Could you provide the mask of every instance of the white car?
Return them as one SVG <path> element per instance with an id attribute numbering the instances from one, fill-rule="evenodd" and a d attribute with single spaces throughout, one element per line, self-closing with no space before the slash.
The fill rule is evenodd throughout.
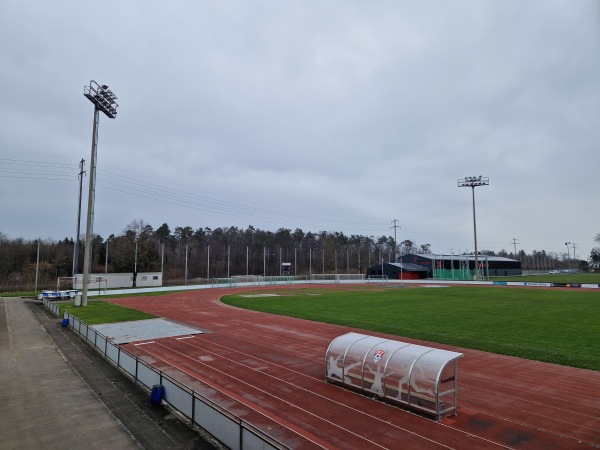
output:
<path id="1" fill-rule="evenodd" d="M 550 269 L 549 274 L 558 274 L 561 272 L 558 270 L 551 270 Z"/>

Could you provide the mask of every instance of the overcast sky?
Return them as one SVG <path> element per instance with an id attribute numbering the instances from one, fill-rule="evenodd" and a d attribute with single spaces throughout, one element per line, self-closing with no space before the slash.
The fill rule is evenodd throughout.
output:
<path id="1" fill-rule="evenodd" d="M 349 235 L 393 236 L 392 220 L 398 219 L 397 240 L 410 239 L 440 253 L 474 250 L 471 189 L 456 186 L 460 177 L 484 175 L 491 184 L 475 189 L 479 249 L 512 251 L 514 238 L 518 249 L 566 253 L 565 242 L 574 242 L 577 256 L 586 260 L 600 230 L 599 179 L 600 155 L 600 4 L 599 0 L 273 1 L 54 1 L 4 0 L 0 3 L 0 232 L 10 237 L 63 239 L 76 236 L 79 160 L 89 169 L 94 107 L 82 94 L 90 79 L 109 86 L 119 98 L 117 119 L 100 118 L 94 232 L 104 237 L 119 233 L 135 219 L 154 226 L 228 227 L 342 232 Z M 87 176 L 84 180 L 82 224 L 84 234 L 87 196 Z"/>

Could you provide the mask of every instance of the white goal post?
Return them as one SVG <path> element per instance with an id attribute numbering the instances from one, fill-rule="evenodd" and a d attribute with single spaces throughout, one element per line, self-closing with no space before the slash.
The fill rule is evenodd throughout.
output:
<path id="1" fill-rule="evenodd" d="M 367 282 L 371 283 L 376 282 L 380 283 L 383 285 L 387 285 L 388 279 L 388 275 L 370 275 L 367 280 Z"/>
<path id="2" fill-rule="evenodd" d="M 348 281 L 353 281 L 364 282 L 366 278 L 364 274 L 338 274 L 337 276 L 337 280 L 341 282 Z"/>
<path id="3" fill-rule="evenodd" d="M 102 288 L 102 283 L 103 285 L 103 292 L 106 293 L 107 289 L 108 278 L 104 277 L 96 276 L 91 276 L 93 277 L 89 277 L 88 284 L 88 289 L 94 288 L 95 290 L 96 286 L 93 285 L 97 285 L 98 293 Z"/>
<path id="4" fill-rule="evenodd" d="M 73 289 L 76 289 L 77 281 L 77 277 L 58 277 L 57 282 L 56 291 L 60 291 L 62 286 L 69 286 Z"/>
<path id="5" fill-rule="evenodd" d="M 232 276 L 231 279 L 232 279 L 234 283 L 243 283 L 255 285 L 259 284 L 261 282 L 262 276 L 256 275 L 240 275 L 238 276 Z"/>
<path id="6" fill-rule="evenodd" d="M 310 281 L 316 283 L 328 283 L 335 282 L 333 283 L 348 282 L 357 282 L 364 283 L 366 279 L 364 274 L 310 274 Z"/>

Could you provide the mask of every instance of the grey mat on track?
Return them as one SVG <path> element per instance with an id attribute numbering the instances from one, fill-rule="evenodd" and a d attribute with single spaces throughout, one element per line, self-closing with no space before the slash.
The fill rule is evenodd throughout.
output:
<path id="1" fill-rule="evenodd" d="M 91 327 L 96 330 L 114 343 L 119 344 L 169 337 L 202 334 L 202 330 L 183 325 L 163 319 L 162 318 L 153 319 L 94 325 Z"/>

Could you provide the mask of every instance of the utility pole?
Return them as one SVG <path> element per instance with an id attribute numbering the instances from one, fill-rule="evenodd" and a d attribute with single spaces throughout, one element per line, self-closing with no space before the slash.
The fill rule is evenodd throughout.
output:
<path id="1" fill-rule="evenodd" d="M 517 256 L 517 252 L 516 247 L 518 245 L 520 245 L 516 238 L 513 238 L 511 244 L 515 245 L 514 246 L 514 251 L 515 257 Z"/>
<path id="2" fill-rule="evenodd" d="M 76 289 L 76 279 L 78 267 L 78 256 L 80 236 L 81 211 L 82 193 L 82 188 L 83 176 L 86 172 L 82 169 L 86 160 L 81 159 L 80 164 L 80 171 L 78 175 L 79 181 L 79 191 L 77 224 L 76 237 L 74 249 L 73 264 L 72 277 L 73 275 L 73 288 Z"/>
<path id="3" fill-rule="evenodd" d="M 185 256 L 185 264 L 184 281 L 184 285 L 187 285 L 188 271 L 188 243 L 186 239 Z M 229 252 L 229 248 L 228 246 L 228 250 Z"/>
<path id="4" fill-rule="evenodd" d="M 511 244 L 513 244 L 514 248 L 514 250 L 515 260 L 517 257 L 517 251 L 516 246 L 521 244 L 516 240 L 518 239 L 514 238 L 513 237 Z M 520 268 L 523 269 L 523 267 Z M 520 257 L 519 260 L 520 262 Z"/>
<path id="5" fill-rule="evenodd" d="M 396 231 L 398 228 L 402 228 L 398 225 L 398 221 L 399 220 L 395 219 L 392 221 L 392 225 L 393 224 L 391 228 L 394 228 L 394 260 L 397 261 L 396 251 L 397 243 Z M 400 262 L 400 276 L 401 284 L 403 287 L 403 273 L 402 262 Z"/>
<path id="6" fill-rule="evenodd" d="M 138 241 L 139 235 L 137 230 L 136 229 L 134 240 L 134 263 L 133 284 L 133 288 L 137 287 L 137 265 L 138 245 Z"/>
<path id="7" fill-rule="evenodd" d="M 349 273 L 349 252 L 347 247 L 347 259 L 346 257 L 347 263 L 347 268 L 346 273 Z"/>
<path id="8" fill-rule="evenodd" d="M 396 232 L 397 228 L 402 228 L 398 225 L 398 221 L 399 220 L 395 219 L 391 222 L 393 226 L 389 227 L 394 229 L 394 259 L 397 260 L 396 248 L 397 246 L 397 237 Z"/>
<path id="9" fill-rule="evenodd" d="M 37 242 L 37 252 L 36 267 L 35 286 L 35 291 L 37 291 L 38 287 L 38 279 L 39 265 L 40 245 L 40 239 L 38 239 Z"/>
<path id="10" fill-rule="evenodd" d="M 337 270 L 337 250 L 338 249 L 334 250 L 335 266 L 335 271 L 336 277 L 338 273 Z"/>

